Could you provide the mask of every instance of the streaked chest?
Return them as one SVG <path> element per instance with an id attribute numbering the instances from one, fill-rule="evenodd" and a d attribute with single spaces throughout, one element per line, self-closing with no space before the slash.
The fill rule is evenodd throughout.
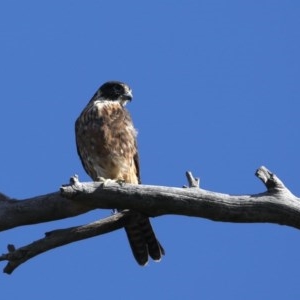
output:
<path id="1" fill-rule="evenodd" d="M 101 101 L 97 101 L 88 105 L 82 113 L 77 123 L 77 139 L 81 147 L 80 151 L 90 169 L 94 169 L 97 175 L 107 173 L 108 170 L 118 172 L 122 170 L 126 171 L 134 165 L 133 157 L 137 154 L 136 141 L 136 137 L 137 133 L 134 127 L 130 116 L 127 110 L 121 106 L 118 102 Z"/>

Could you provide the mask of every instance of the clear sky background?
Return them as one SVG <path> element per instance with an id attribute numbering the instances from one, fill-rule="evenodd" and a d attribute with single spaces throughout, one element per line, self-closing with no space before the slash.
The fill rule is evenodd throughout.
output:
<path id="1" fill-rule="evenodd" d="M 299 172 L 300 164 L 299 119 L 300 72 L 300 0 L 257 0 L 249 1 L 227 0 L 147 1 L 36 1 L 4 1 L 0 2 L 1 154 L 0 191 L 10 196 L 20 199 L 56 191 L 76 172 L 82 180 L 88 180 L 77 156 L 74 135 L 74 121 L 99 86 L 105 81 L 115 79 L 128 83 L 133 89 L 134 99 L 128 107 L 138 130 L 142 177 L 143 183 L 179 187 L 186 183 L 185 171 L 189 170 L 200 177 L 203 189 L 232 194 L 253 194 L 265 191 L 265 187 L 254 175 L 256 169 L 263 164 L 279 176 L 295 195 L 300 195 Z M 24 264 L 11 275 L 0 274 L 1 299 L 88 299 L 300 299 L 300 232 L 292 228 L 271 224 L 236 224 L 215 222 L 204 219 L 175 216 L 163 216 L 152 221 L 158 236 L 166 251 L 166 255 L 160 263 L 151 263 L 142 269 L 134 261 L 123 230 L 56 249 L 31 260 Z M 41 238 L 46 231 L 84 224 L 111 214 L 108 210 L 99 210 L 76 218 L 13 229 L 0 234 L 0 252 L 6 252 L 6 244 L 12 243 L 19 247 Z"/>

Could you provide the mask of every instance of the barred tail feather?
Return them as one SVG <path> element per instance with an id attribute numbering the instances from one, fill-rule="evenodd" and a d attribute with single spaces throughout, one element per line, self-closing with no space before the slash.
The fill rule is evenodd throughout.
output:
<path id="1" fill-rule="evenodd" d="M 160 244 L 156 237 L 150 222 L 149 218 L 145 217 L 144 217 L 139 220 L 139 225 L 142 232 L 148 248 L 148 252 L 150 257 L 154 260 L 156 261 L 160 261 L 165 252 L 163 248 Z"/>
<path id="2" fill-rule="evenodd" d="M 149 255 L 153 260 L 157 261 L 161 260 L 162 257 L 165 253 L 163 248 L 160 244 L 156 237 L 150 222 L 149 218 L 140 215 L 137 222 L 127 225 L 125 229 L 133 254 L 138 264 L 143 266 L 147 264 L 148 260 Z"/>

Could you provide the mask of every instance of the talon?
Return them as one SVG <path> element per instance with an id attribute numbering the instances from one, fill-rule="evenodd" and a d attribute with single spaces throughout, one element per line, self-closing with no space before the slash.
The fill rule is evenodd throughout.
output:
<path id="1" fill-rule="evenodd" d="M 96 182 L 100 182 L 101 186 L 101 187 L 105 187 L 110 180 L 111 179 L 107 179 L 103 177 L 97 177 L 96 180 Z"/>
<path id="2" fill-rule="evenodd" d="M 100 182 L 106 182 L 104 181 L 108 180 L 103 177 L 97 177 L 95 181 Z"/>
<path id="3" fill-rule="evenodd" d="M 119 179 L 115 181 L 117 182 L 115 183 L 118 183 L 122 188 L 124 186 L 126 182 L 125 181 L 124 179 Z"/>

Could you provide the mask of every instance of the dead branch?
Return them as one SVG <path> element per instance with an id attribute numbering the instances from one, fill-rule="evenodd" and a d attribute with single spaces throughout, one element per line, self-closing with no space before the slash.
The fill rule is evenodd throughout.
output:
<path id="1" fill-rule="evenodd" d="M 254 195 L 240 195 L 236 196 L 212 192 L 197 188 L 199 180 L 194 178 L 190 172 L 187 175 L 190 188 L 179 188 L 169 187 L 110 183 L 104 186 L 98 182 L 81 183 L 76 176 L 72 177 L 69 185 L 62 186 L 60 193 L 54 193 L 21 201 L 9 198 L 0 193 L 0 230 L 6 230 L 18 226 L 43 222 L 74 216 L 96 208 L 109 209 L 115 208 L 122 209 L 131 209 L 153 217 L 168 214 L 182 215 L 206 218 L 214 221 L 248 223 L 273 223 L 290 226 L 300 230 L 300 199 L 293 195 L 276 176 L 264 167 L 257 169 L 256 175 L 266 186 L 267 192 Z M 9 261 L 3 272 L 10 273 L 22 263 L 39 254 L 59 246 L 90 237 L 110 232 L 123 227 L 134 213 L 130 211 L 125 211 L 108 218 L 86 225 L 59 230 L 48 233 L 44 238 L 24 247 L 17 249 L 12 245 L 8 245 L 9 253 L 1 255 L 0 259 Z"/>
<path id="2" fill-rule="evenodd" d="M 9 252 L 0 256 L 0 261 L 8 260 L 8 263 L 4 269 L 4 273 L 10 274 L 19 266 L 28 260 L 42 253 L 61 246 L 74 242 L 110 232 L 124 227 L 135 215 L 134 211 L 125 210 L 114 215 L 98 221 L 85 225 L 51 231 L 46 233 L 45 237 L 23 247 L 16 249 L 14 245 L 8 245 L 8 250 Z"/>
<path id="3" fill-rule="evenodd" d="M 252 195 L 231 195 L 213 192 L 197 188 L 180 188 L 156 186 L 136 185 L 124 184 L 126 185 L 110 184 L 103 187 L 99 182 L 85 183 L 81 183 L 75 178 L 72 179 L 74 183 L 61 188 L 62 195 L 74 201 L 83 202 L 87 201 L 91 206 L 101 208 L 109 208 L 116 207 L 120 209 L 133 209 L 153 217 L 169 214 L 182 215 L 205 218 L 216 221 L 246 223 L 273 223 L 290 226 L 300 229 L 300 199 L 293 195 L 276 176 L 264 167 L 262 167 L 257 170 L 255 175 L 265 184 L 267 191 L 263 193 Z M 197 180 L 189 178 L 190 186 L 194 187 Z"/>

